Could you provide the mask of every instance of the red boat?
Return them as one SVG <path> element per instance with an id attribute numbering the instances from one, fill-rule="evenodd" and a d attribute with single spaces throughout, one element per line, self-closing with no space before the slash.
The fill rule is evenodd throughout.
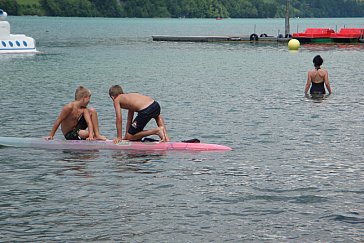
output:
<path id="1" fill-rule="evenodd" d="M 363 42 L 364 38 L 364 28 L 343 28 L 337 33 L 333 30 L 329 28 L 307 28 L 305 32 L 301 33 L 293 33 L 293 38 L 299 40 L 301 44 L 308 43 L 356 43 Z"/>

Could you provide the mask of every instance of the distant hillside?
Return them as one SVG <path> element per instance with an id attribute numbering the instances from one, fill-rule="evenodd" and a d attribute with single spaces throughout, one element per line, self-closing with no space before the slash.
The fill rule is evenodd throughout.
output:
<path id="1" fill-rule="evenodd" d="M 31 15 L 97 17 L 128 17 L 151 18 L 157 17 L 188 18 L 214 18 L 218 17 L 227 18 L 269 18 L 284 17 L 286 0 L 0 0 L 0 7 L 6 11 L 11 15 Z M 290 0 L 290 15 L 293 17 L 364 17 L 364 0 Z"/>

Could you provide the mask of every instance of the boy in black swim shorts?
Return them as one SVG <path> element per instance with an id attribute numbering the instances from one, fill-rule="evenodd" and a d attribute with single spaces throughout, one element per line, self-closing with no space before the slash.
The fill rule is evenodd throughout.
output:
<path id="1" fill-rule="evenodd" d="M 116 119 L 117 137 L 114 141 L 116 143 L 122 140 L 122 114 L 121 109 L 125 109 L 128 110 L 128 114 L 124 139 L 127 140 L 139 140 L 146 136 L 153 135 L 158 135 L 163 142 L 169 140 L 163 118 L 160 113 L 161 108 L 160 108 L 159 104 L 150 97 L 137 93 L 131 93 L 125 94 L 122 89 L 120 85 L 113 85 L 109 90 L 109 94 L 113 101 L 116 115 Z M 153 129 L 147 130 L 143 130 L 147 124 L 151 119 L 155 119 L 158 127 Z M 137 117 L 133 120 L 135 111 L 137 113 Z"/>
<path id="2" fill-rule="evenodd" d="M 80 119 L 79 119 L 77 124 L 75 128 L 63 136 L 67 139 L 65 140 L 84 140 L 84 138 L 81 138 L 79 135 L 80 131 L 82 130 L 86 130 L 88 127 L 87 123 L 83 115 L 81 115 Z"/>
<path id="3" fill-rule="evenodd" d="M 99 131 L 97 111 L 93 108 L 87 108 L 87 106 L 90 101 L 91 96 L 91 92 L 86 88 L 80 85 L 76 90 L 75 95 L 75 100 L 71 102 L 64 106 L 60 114 L 55 122 L 51 131 L 49 135 L 46 139 L 53 139 L 54 136 L 59 126 L 61 125 L 61 129 L 64 135 L 67 140 L 79 140 L 84 139 L 91 140 L 95 139 L 100 140 L 106 140 L 106 137 L 102 136 Z"/>

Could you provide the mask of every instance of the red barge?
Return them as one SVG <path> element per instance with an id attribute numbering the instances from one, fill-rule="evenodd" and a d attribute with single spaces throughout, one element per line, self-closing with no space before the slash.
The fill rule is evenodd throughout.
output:
<path id="1" fill-rule="evenodd" d="M 364 28 L 343 28 L 338 32 L 336 32 L 330 28 L 307 28 L 305 32 L 297 33 L 293 33 L 293 38 L 299 40 L 301 44 L 310 43 L 320 43 L 324 44 L 329 43 L 364 43 Z"/>

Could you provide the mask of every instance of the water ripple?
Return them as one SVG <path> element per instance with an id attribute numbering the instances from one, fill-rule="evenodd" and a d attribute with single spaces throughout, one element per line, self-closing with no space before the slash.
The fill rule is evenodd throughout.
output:
<path id="1" fill-rule="evenodd" d="M 256 24 L 258 31 L 269 33 L 282 29 L 283 19 L 228 19 L 221 21 L 210 19 L 124 19 L 27 17 L 10 17 L 13 30 L 36 38 L 41 55 L 0 56 L 1 79 L 0 84 L 1 113 L 0 118 L 1 136 L 38 137 L 47 135 L 62 106 L 73 99 L 75 87 L 85 85 L 92 90 L 91 105 L 98 110 L 101 132 L 112 139 L 115 135 L 115 114 L 107 89 L 113 84 L 121 84 L 127 92 L 141 92 L 151 96 L 160 102 L 169 133 L 173 140 L 182 140 L 196 137 L 207 143 L 225 144 L 235 149 L 227 153 L 140 153 L 105 151 L 54 151 L 0 147 L 0 242 L 9 242 L 271 242 L 362 242 L 364 238 L 362 208 L 364 192 L 362 186 L 363 170 L 363 83 L 364 69 L 358 66 L 364 59 L 363 48 L 351 45 L 302 45 L 298 52 L 288 52 L 285 44 L 152 42 L 151 36 L 157 34 L 194 35 L 250 33 Z M 334 94 L 319 100 L 304 98 L 303 91 L 308 69 L 312 68 L 312 57 L 319 54 L 325 58 L 324 66 L 329 70 Z M 302 28 L 319 25 L 335 27 L 337 23 L 359 25 L 363 22 L 362 18 L 350 19 L 291 19 Z M 55 137 L 62 139 L 62 134 L 58 131 Z"/>

